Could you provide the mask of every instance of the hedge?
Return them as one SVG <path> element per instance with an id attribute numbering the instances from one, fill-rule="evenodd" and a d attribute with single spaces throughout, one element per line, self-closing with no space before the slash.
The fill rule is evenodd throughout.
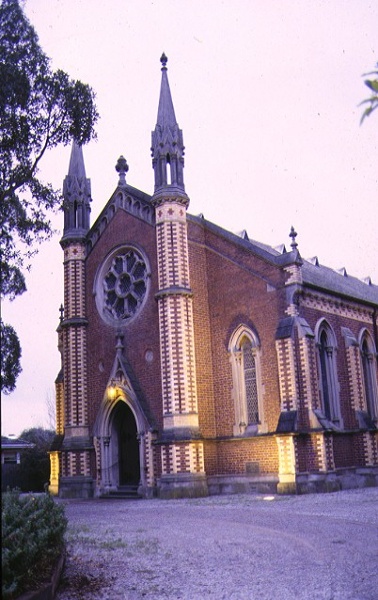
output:
<path id="1" fill-rule="evenodd" d="M 51 496 L 44 494 L 32 494 L 24 495 L 17 491 L 10 491 L 2 494 L 2 599 L 7 600 L 14 599 L 23 592 L 38 588 L 38 585 L 50 576 L 52 567 L 63 549 L 64 543 L 64 536 L 67 526 L 67 520 L 64 513 L 64 507 L 56 503 Z"/>

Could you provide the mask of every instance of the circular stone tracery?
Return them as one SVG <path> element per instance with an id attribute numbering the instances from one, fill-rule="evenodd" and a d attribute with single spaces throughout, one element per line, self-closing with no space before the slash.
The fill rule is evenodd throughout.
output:
<path id="1" fill-rule="evenodd" d="M 103 280 L 104 300 L 104 309 L 106 314 L 116 320 L 126 320 L 130 318 L 135 314 L 142 303 L 146 293 L 147 287 L 147 266 L 141 255 L 134 249 L 130 249 L 114 257 Z"/>

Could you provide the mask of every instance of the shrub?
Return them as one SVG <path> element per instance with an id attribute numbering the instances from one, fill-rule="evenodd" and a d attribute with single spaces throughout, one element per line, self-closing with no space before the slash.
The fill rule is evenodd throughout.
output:
<path id="1" fill-rule="evenodd" d="M 50 475 L 50 461 L 48 453 L 52 442 L 55 436 L 55 432 L 41 428 L 31 428 L 22 432 L 20 437 L 24 440 L 36 444 L 34 448 L 25 450 L 21 456 L 20 473 L 20 482 L 18 485 L 23 492 L 43 492 L 45 484 L 49 481 Z"/>
<path id="2" fill-rule="evenodd" d="M 64 537 L 67 525 L 67 520 L 64 513 L 64 507 L 55 503 L 52 497 L 48 495 L 22 495 L 17 491 L 12 491 L 2 494 L 2 598 L 8 600 L 15 598 L 24 591 L 37 588 L 39 584 L 50 576 L 52 567 L 63 549 Z"/>

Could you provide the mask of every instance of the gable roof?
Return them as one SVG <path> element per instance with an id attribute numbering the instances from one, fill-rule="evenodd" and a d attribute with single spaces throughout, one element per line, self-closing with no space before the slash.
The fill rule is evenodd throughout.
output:
<path id="1" fill-rule="evenodd" d="M 321 265 L 317 259 L 306 260 L 302 258 L 297 250 L 286 251 L 284 244 L 278 249 L 257 241 L 249 239 L 245 230 L 239 236 L 227 230 L 204 219 L 203 215 L 197 216 L 188 215 L 188 219 L 223 237 L 232 243 L 240 246 L 262 259 L 281 268 L 295 263 L 301 265 L 302 279 L 305 286 L 346 297 L 378 306 L 378 286 L 371 283 L 370 277 L 364 280 L 348 275 L 344 269 L 337 271 L 331 268 Z"/>
<path id="2" fill-rule="evenodd" d="M 309 287 L 378 306 L 378 286 L 371 283 L 370 279 L 362 280 L 347 274 L 345 270 L 337 271 L 320 264 L 317 258 L 306 260 L 302 258 L 297 250 L 287 251 L 283 244 L 278 249 L 261 242 L 249 239 L 248 235 L 245 230 L 238 235 L 227 230 L 205 219 L 202 215 L 196 216 L 187 214 L 188 220 L 245 249 L 261 259 L 280 268 L 293 264 L 301 265 L 303 284 Z M 94 223 L 87 234 L 87 242 L 88 252 L 94 246 L 107 226 L 118 210 L 123 210 L 150 225 L 155 226 L 155 212 L 151 202 L 151 196 L 127 184 L 118 186 Z"/>
<path id="3" fill-rule="evenodd" d="M 303 282 L 307 285 L 314 288 L 320 289 L 364 302 L 378 305 L 378 286 L 374 285 L 370 282 L 366 282 L 350 275 L 341 273 L 330 268 L 319 264 L 312 264 L 311 262 L 304 260 L 302 267 Z"/>

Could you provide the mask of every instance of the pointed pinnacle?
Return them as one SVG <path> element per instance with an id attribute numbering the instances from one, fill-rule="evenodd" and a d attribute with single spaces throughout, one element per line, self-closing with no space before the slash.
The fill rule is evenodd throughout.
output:
<path id="1" fill-rule="evenodd" d="M 77 177 L 79 179 L 85 179 L 86 177 L 84 161 L 83 155 L 82 146 L 78 145 L 76 141 L 73 141 L 72 145 L 69 166 L 68 175 Z"/>
<path id="2" fill-rule="evenodd" d="M 298 245 L 295 240 L 296 240 L 297 234 L 297 233 L 292 225 L 291 228 L 291 230 L 289 235 L 292 239 L 291 247 L 293 251 L 297 249 Z"/>

